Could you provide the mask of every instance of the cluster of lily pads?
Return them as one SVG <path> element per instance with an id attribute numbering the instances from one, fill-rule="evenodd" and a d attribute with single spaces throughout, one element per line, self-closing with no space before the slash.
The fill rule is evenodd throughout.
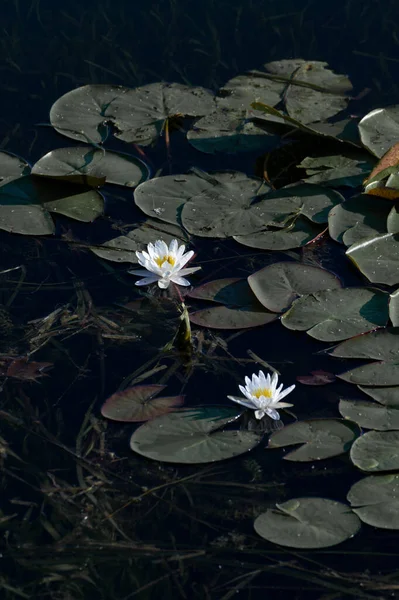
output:
<path id="1" fill-rule="evenodd" d="M 393 288 L 399 284 L 399 108 L 394 106 L 369 112 L 360 122 L 345 114 L 353 87 L 346 76 L 334 74 L 324 62 L 283 59 L 229 80 L 216 94 L 199 87 L 161 83 L 130 89 L 122 86 L 90 85 L 75 89 L 58 99 L 50 110 L 50 122 L 57 132 L 80 143 L 78 147 L 59 148 L 42 157 L 32 168 L 23 159 L 0 152 L 0 229 L 27 235 L 47 235 L 55 232 L 54 216 L 58 214 L 89 223 L 104 213 L 104 201 L 99 188 L 108 183 L 134 188 L 134 203 L 147 218 L 129 232 L 90 249 L 100 259 L 136 265 L 143 247 L 160 239 L 169 245 L 174 239 L 194 243 L 196 238 L 231 239 L 239 244 L 263 251 L 298 249 L 324 236 L 347 247 L 346 254 L 370 283 L 380 286 L 344 287 L 334 273 L 293 260 L 275 262 L 245 278 L 228 278 L 206 282 L 189 291 L 189 301 L 210 303 L 189 313 L 191 323 L 208 328 L 241 329 L 262 326 L 278 319 L 289 329 L 301 331 L 318 340 L 339 344 L 329 352 L 333 356 L 370 361 L 339 376 L 356 386 L 373 400 L 341 400 L 339 410 L 343 419 L 318 419 L 295 422 L 269 435 L 268 448 L 298 446 L 283 459 L 294 461 L 320 460 L 348 452 L 353 465 L 372 475 L 357 482 L 348 493 L 348 505 L 320 498 L 295 498 L 257 517 L 254 529 L 266 539 L 290 546 L 309 548 L 330 546 L 353 536 L 364 522 L 377 527 L 399 529 L 398 445 L 399 441 L 399 289 Z M 147 421 L 133 432 L 130 448 L 147 458 L 174 463 L 202 463 L 230 458 L 251 450 L 265 438 L 262 432 L 235 427 L 243 413 L 232 407 L 206 406 L 182 409 L 183 397 L 156 397 L 164 386 L 135 386 L 111 396 L 101 410 L 105 417 L 126 422 Z M 206 172 L 194 167 L 186 173 L 150 178 L 150 168 L 138 157 L 105 149 L 111 135 L 127 143 L 145 146 L 156 143 L 161 137 L 173 144 L 173 127 L 185 128 L 188 143 L 202 153 L 253 152 L 265 156 L 263 179 L 235 171 Z M 290 161 L 303 140 L 314 140 L 315 151 L 297 160 L 297 180 L 281 187 L 268 167 L 278 155 L 278 173 L 288 169 L 282 150 L 291 145 Z"/>

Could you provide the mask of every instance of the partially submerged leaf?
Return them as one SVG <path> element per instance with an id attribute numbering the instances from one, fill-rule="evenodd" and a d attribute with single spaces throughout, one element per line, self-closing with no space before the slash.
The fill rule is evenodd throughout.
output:
<path id="1" fill-rule="evenodd" d="M 137 385 L 115 393 L 106 400 L 101 409 L 101 414 L 105 417 L 112 420 L 126 422 L 135 422 L 146 421 L 167 413 L 172 412 L 176 407 L 180 407 L 184 401 L 184 396 L 164 397 L 160 397 L 154 398 L 167 386 L 151 384 L 153 385 Z"/>
<path id="2" fill-rule="evenodd" d="M 329 214 L 328 220 L 330 236 L 336 241 L 344 244 L 350 246 L 362 240 L 369 239 L 387 231 L 387 218 L 392 207 L 392 203 L 385 200 L 381 200 L 377 201 L 373 198 L 363 194 L 351 198 L 332 208 Z"/>
<path id="3" fill-rule="evenodd" d="M 321 370 L 314 370 L 316 371 L 311 371 L 311 375 L 297 376 L 296 379 L 299 382 L 305 385 L 318 386 L 322 386 L 334 382 L 336 378 L 334 374 L 332 373 Z"/>
<path id="4" fill-rule="evenodd" d="M 23 159 L 15 155 L 5 151 L 0 151 L 0 186 L 3 186 L 16 179 L 29 175 L 31 170 L 29 164 Z"/>
<path id="5" fill-rule="evenodd" d="M 395 105 L 386 108 L 373 110 L 360 120 L 358 127 L 362 143 L 371 153 L 380 158 L 389 151 L 392 146 L 398 142 L 399 136 L 399 105 Z"/>
<path id="6" fill-rule="evenodd" d="M 39 378 L 47 375 L 46 371 L 53 366 L 53 363 L 47 362 L 30 361 L 28 357 L 24 356 L 18 357 L 0 356 L 0 372 L 2 376 L 15 378 L 16 379 L 26 381 L 35 381 Z"/>
<path id="7" fill-rule="evenodd" d="M 346 419 L 350 419 L 355 422 L 361 427 L 367 429 L 383 431 L 399 429 L 399 409 L 394 407 L 386 406 L 373 402 L 369 402 L 361 400 L 347 400 L 341 399 L 339 405 L 339 413 Z"/>
<path id="8" fill-rule="evenodd" d="M 373 475 L 362 479 L 354 484 L 348 492 L 347 499 L 351 505 L 353 510 L 363 522 L 375 527 L 395 530 L 399 529 L 399 475 L 389 474 L 387 475 Z"/>

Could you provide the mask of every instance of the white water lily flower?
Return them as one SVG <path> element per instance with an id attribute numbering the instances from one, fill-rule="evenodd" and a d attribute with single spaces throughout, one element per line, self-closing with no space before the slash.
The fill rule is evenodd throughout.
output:
<path id="1" fill-rule="evenodd" d="M 294 406 L 280 401 L 295 388 L 295 384 L 283 390 L 283 383 L 277 389 L 278 380 L 278 376 L 275 372 L 271 378 L 269 373 L 267 376 L 260 370 L 258 375 L 252 374 L 252 382 L 249 377 L 245 377 L 246 386 L 238 386 L 245 397 L 228 396 L 228 398 L 248 408 L 255 410 L 255 415 L 256 419 L 260 419 L 267 415 L 275 420 L 280 420 L 280 415 L 276 409 L 280 409 Z"/>
<path id="2" fill-rule="evenodd" d="M 129 273 L 140 276 L 144 275 L 144 278 L 136 282 L 137 286 L 148 285 L 157 282 L 159 287 L 163 289 L 167 288 L 171 282 L 181 286 L 189 286 L 190 282 L 183 277 L 200 269 L 202 267 L 187 268 L 183 268 L 194 255 L 194 251 L 185 252 L 185 245 L 179 246 L 177 240 L 173 239 L 169 246 L 162 240 L 157 240 L 154 244 L 149 243 L 147 247 L 147 251 L 140 252 L 136 250 L 136 254 L 139 264 L 145 269 L 135 270 L 130 270 Z"/>

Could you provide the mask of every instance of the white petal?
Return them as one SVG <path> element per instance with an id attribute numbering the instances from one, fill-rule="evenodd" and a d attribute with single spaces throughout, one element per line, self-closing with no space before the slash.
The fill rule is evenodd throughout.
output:
<path id="1" fill-rule="evenodd" d="M 190 286 L 190 282 L 186 279 L 177 275 L 173 275 L 173 273 L 170 277 L 170 280 L 176 284 L 182 286 Z"/>
<path id="2" fill-rule="evenodd" d="M 246 396 L 246 398 L 252 402 L 253 402 L 253 397 L 251 393 L 244 387 L 240 385 L 239 388 L 242 393 Z"/>
<path id="3" fill-rule="evenodd" d="M 170 242 L 169 249 L 169 254 L 171 254 L 175 259 L 178 249 L 178 241 L 175 239 L 174 239 Z"/>
<path id="4" fill-rule="evenodd" d="M 280 420 L 280 417 L 279 413 L 275 410 L 271 408 L 267 408 L 266 411 L 267 414 L 274 420 Z"/>
<path id="5" fill-rule="evenodd" d="M 287 388 L 281 392 L 279 393 L 278 400 L 279 400 L 283 398 L 293 391 L 296 386 L 295 385 L 295 384 Z"/>
<path id="6" fill-rule="evenodd" d="M 229 399 L 248 408 L 253 409 L 257 408 L 250 402 L 250 401 L 240 397 L 232 396 L 227 396 Z"/>
<path id="7" fill-rule="evenodd" d="M 180 269 L 184 267 L 187 263 L 194 255 L 194 251 L 189 251 L 179 259 L 178 264 Z"/>
<path id="8" fill-rule="evenodd" d="M 148 270 L 144 269 L 137 269 L 126 271 L 130 274 L 136 275 L 139 276 L 143 276 L 148 275 Z"/>
<path id="9" fill-rule="evenodd" d="M 271 385 L 274 391 L 276 389 L 278 382 L 278 375 L 275 371 L 271 379 Z"/>
<path id="10" fill-rule="evenodd" d="M 154 245 L 156 254 L 160 257 L 168 254 L 168 247 L 165 241 L 161 240 L 157 240 Z"/>
<path id="11" fill-rule="evenodd" d="M 163 289 L 167 289 L 168 288 L 170 283 L 170 279 L 165 277 L 163 278 L 158 279 L 158 284 L 159 288 Z"/>
<path id="12" fill-rule="evenodd" d="M 255 414 L 256 419 L 260 420 L 261 419 L 265 416 L 265 412 L 262 410 L 256 410 L 254 414 Z"/>
<path id="13" fill-rule="evenodd" d="M 150 285 L 151 284 L 159 280 L 158 279 L 156 276 L 151 276 L 142 279 L 136 282 L 135 283 L 136 286 Z"/>
<path id="14" fill-rule="evenodd" d="M 201 267 L 193 267 L 189 268 L 179 269 L 178 274 L 184 276 L 195 272 L 201 269 Z"/>
<path id="15" fill-rule="evenodd" d="M 276 408 L 280 409 L 285 408 L 292 407 L 293 405 L 293 404 L 281 402 L 276 402 L 278 403 L 273 403 L 273 407 Z"/>
<path id="16" fill-rule="evenodd" d="M 252 391 L 252 383 L 249 377 L 247 376 L 245 376 L 245 381 L 246 387 L 248 391 Z"/>
<path id="17" fill-rule="evenodd" d="M 153 259 L 156 257 L 156 253 L 154 245 L 151 243 L 149 243 L 147 247 L 147 251 L 151 259 Z"/>

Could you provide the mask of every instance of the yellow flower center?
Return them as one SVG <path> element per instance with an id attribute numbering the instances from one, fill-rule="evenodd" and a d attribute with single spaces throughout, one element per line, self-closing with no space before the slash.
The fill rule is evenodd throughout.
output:
<path id="1" fill-rule="evenodd" d="M 155 257 L 155 261 L 159 267 L 162 267 L 165 262 L 169 263 L 172 266 L 174 266 L 175 262 L 175 260 L 173 256 L 169 255 L 164 255 L 166 256 L 160 256 L 156 258 Z"/>
<path id="2" fill-rule="evenodd" d="M 263 396 L 267 398 L 271 398 L 272 396 L 272 392 L 270 388 L 258 388 L 252 392 L 252 395 L 256 397 L 257 398 L 261 398 L 259 397 Z"/>

